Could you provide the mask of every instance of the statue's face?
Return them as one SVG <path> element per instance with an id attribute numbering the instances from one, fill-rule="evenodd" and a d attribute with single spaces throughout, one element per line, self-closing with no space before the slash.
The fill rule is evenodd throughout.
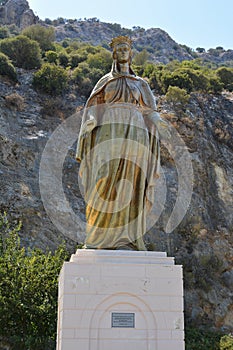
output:
<path id="1" fill-rule="evenodd" d="M 131 52 L 129 45 L 125 44 L 127 43 L 117 44 L 115 51 L 116 53 L 116 58 L 119 63 L 124 63 L 129 62 L 130 56 L 130 50 Z"/>

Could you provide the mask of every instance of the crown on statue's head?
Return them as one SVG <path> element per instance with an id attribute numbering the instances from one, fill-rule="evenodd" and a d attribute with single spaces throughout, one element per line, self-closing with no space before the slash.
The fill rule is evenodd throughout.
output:
<path id="1" fill-rule="evenodd" d="M 113 48 L 118 45 L 121 44 L 125 43 L 129 45 L 131 48 L 132 44 L 132 40 L 127 36 L 119 36 L 117 37 L 112 39 L 112 40 L 109 45 L 110 45 L 111 48 Z"/>

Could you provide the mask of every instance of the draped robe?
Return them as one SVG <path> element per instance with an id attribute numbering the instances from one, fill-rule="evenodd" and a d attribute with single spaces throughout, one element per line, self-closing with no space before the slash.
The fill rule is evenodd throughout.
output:
<path id="1" fill-rule="evenodd" d="M 121 74 L 113 67 L 112 71 L 101 79 L 96 85 L 86 103 L 77 148 L 76 158 L 80 163 L 80 174 L 84 188 L 86 207 L 86 235 L 85 247 L 89 249 L 125 249 L 146 250 L 143 240 L 143 236 L 146 232 L 146 215 L 153 203 L 153 196 L 156 176 L 158 176 L 160 159 L 158 133 L 156 129 L 156 119 L 159 118 L 154 97 L 146 81 L 134 75 L 132 71 L 128 74 Z"/>

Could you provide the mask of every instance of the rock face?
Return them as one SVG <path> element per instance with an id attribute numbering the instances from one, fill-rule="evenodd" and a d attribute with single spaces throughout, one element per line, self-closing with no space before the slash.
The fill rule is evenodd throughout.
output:
<path id="1" fill-rule="evenodd" d="M 105 23 L 94 20 L 78 21 L 77 20 L 70 23 L 62 23 L 55 27 L 56 31 L 56 37 L 57 41 L 61 41 L 67 38 L 77 39 L 83 41 L 89 42 L 95 45 L 100 45 L 105 44 L 106 48 L 113 37 L 120 35 L 127 35 L 132 37 L 135 50 L 141 51 L 143 48 L 147 49 L 150 54 L 150 59 L 156 62 L 164 63 L 165 64 L 172 60 L 176 59 L 180 61 L 194 59 L 184 48 L 179 45 L 164 31 L 158 28 L 152 28 L 147 30 L 137 27 L 132 30 L 130 29 L 123 28 L 118 24 Z"/>
<path id="2" fill-rule="evenodd" d="M 174 161 L 166 148 L 162 145 L 162 168 L 166 180 L 167 194 L 165 207 L 159 220 L 146 236 L 148 249 L 168 252 L 169 256 L 175 256 L 177 263 L 184 265 L 185 301 L 186 322 L 233 331 L 233 306 L 232 301 L 233 271 L 232 267 L 233 247 L 233 206 L 232 202 L 233 174 L 232 170 L 233 158 L 233 104 L 232 95 L 223 95 L 215 96 L 194 94 L 191 99 L 189 105 L 184 108 L 171 107 L 160 96 L 159 107 L 161 114 L 172 124 L 184 141 L 191 157 L 194 174 L 192 200 L 186 215 L 180 225 L 171 233 L 166 233 L 165 228 L 176 198 L 178 177 Z M 67 228 L 66 232 L 50 221 L 51 217 L 45 209 L 41 197 L 39 185 L 41 158 L 47 144 L 57 127 L 63 122 L 68 124 L 69 117 L 85 102 L 73 93 L 68 93 L 62 98 L 52 100 L 36 93 L 31 86 L 31 73 L 19 71 L 20 84 L 16 86 L 9 85 L 8 81 L 0 81 L 0 208 L 7 211 L 11 218 L 20 218 L 23 222 L 22 239 L 23 245 L 54 249 L 64 239 L 71 251 L 75 251 L 76 244 L 83 242 L 84 228 L 72 222 L 73 218 L 67 221 L 67 208 L 59 200 L 58 193 L 48 194 L 57 218 L 66 220 Z M 76 215 L 83 222 L 85 215 L 85 206 L 78 180 L 78 163 L 74 160 L 75 142 L 66 145 L 61 184 L 65 194 L 65 198 Z M 63 155 L 60 151 L 60 142 L 57 142 L 52 158 L 45 159 L 45 167 L 52 163 L 55 168 Z M 76 118 L 73 132 L 78 134 L 80 119 Z"/>
<path id="3" fill-rule="evenodd" d="M 33 12 L 30 8 L 28 2 L 25 0 L 9 0 L 2 6 L 0 6 L 0 25 L 9 25 L 14 24 L 21 28 L 24 28 L 33 24 L 37 23 L 39 19 Z"/>

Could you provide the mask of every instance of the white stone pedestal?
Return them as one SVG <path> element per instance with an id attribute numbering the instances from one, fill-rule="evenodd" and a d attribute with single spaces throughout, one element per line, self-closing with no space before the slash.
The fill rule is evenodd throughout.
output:
<path id="1" fill-rule="evenodd" d="M 76 254 L 72 255 L 70 262 L 64 263 L 60 276 L 59 285 L 58 327 L 57 350 L 173 350 L 184 350 L 183 292 L 182 267 L 174 264 L 174 259 L 169 257 L 164 252 L 123 251 L 111 250 L 78 250 Z"/>

